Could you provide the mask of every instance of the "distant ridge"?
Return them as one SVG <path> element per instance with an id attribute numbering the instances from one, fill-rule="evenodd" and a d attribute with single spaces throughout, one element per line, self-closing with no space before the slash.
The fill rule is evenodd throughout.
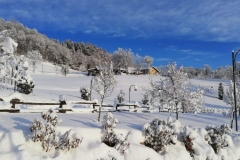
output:
<path id="1" fill-rule="evenodd" d="M 77 68 L 81 67 L 82 70 L 93 67 L 98 63 L 102 61 L 110 61 L 110 53 L 101 48 L 94 45 L 90 43 L 78 42 L 72 42 L 71 40 L 67 40 L 63 42 L 59 42 L 59 40 L 55 39 L 50 39 L 45 35 L 40 33 L 35 29 L 30 29 L 26 27 L 22 24 L 14 20 L 10 21 L 6 21 L 0 17 L 0 32 L 6 30 L 7 30 L 6 34 L 16 41 L 18 43 L 17 52 L 18 55 L 25 55 L 29 51 L 35 50 L 39 50 L 42 55 L 44 60 L 50 62 L 54 64 L 60 64 L 67 63 L 73 68 Z"/>

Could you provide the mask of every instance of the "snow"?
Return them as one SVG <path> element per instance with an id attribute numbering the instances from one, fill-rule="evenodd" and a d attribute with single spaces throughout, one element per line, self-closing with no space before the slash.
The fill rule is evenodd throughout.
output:
<path id="1" fill-rule="evenodd" d="M 0 97 L 2 98 L 4 102 L 9 102 L 13 99 L 17 99 L 21 101 L 21 102 L 24 101 L 22 97 L 22 94 L 15 92 L 13 93 L 12 93 L 8 96 L 4 96 Z"/>
<path id="2" fill-rule="evenodd" d="M 13 54 L 14 50 L 14 47 L 15 49 L 18 45 L 18 43 L 17 43 L 12 39 L 9 37 L 5 37 L 4 36 L 3 41 L 4 42 L 0 43 L 0 46 L 3 46 L 1 48 L 3 49 L 5 53 Z"/>
<path id="3" fill-rule="evenodd" d="M 116 149 L 101 142 L 102 132 L 102 123 L 97 122 L 97 113 L 92 113 L 92 106 L 88 104 L 84 105 L 77 105 L 72 102 L 82 101 L 78 87 L 89 86 L 92 78 L 73 70 L 67 76 L 63 76 L 60 72 L 60 70 L 56 71 L 56 67 L 50 63 L 44 62 L 36 68 L 35 73 L 27 71 L 36 83 L 35 87 L 30 95 L 21 94 L 13 91 L 13 86 L 7 84 L 9 89 L 4 89 L 0 90 L 0 97 L 4 100 L 0 104 L 0 108 L 11 108 L 10 100 L 16 98 L 26 102 L 59 102 L 59 96 L 62 95 L 68 104 L 68 106 L 64 105 L 63 108 L 70 107 L 74 112 L 61 113 L 57 113 L 58 118 L 62 120 L 62 124 L 56 127 L 56 130 L 62 134 L 71 129 L 73 129 L 78 138 L 84 138 L 77 148 L 69 151 L 59 151 L 52 149 L 49 153 L 42 150 L 40 143 L 34 143 L 30 138 L 31 133 L 29 129 L 34 118 L 42 120 L 40 112 L 48 110 L 50 108 L 57 110 L 59 106 L 19 105 L 15 107 L 21 109 L 20 113 L 8 113 L 0 112 L 0 155 L 1 159 L 16 159 L 20 160 L 31 159 L 38 160 L 46 159 L 50 160 L 53 159 L 60 160 L 64 159 L 73 160 L 82 160 L 111 159 L 112 156 L 120 160 L 144 160 L 148 159 L 155 160 L 159 160 L 163 159 L 170 160 L 191 160 L 190 154 L 185 148 L 183 143 L 178 140 L 176 144 L 168 146 L 165 151 L 158 153 L 152 149 L 142 145 L 144 138 L 142 131 L 144 124 L 149 123 L 157 117 L 162 120 L 166 119 L 174 125 L 173 128 L 180 128 L 180 132 L 187 125 L 192 138 L 194 138 L 194 145 L 196 149 L 196 155 L 200 160 L 208 158 L 215 160 L 225 159 L 236 160 L 240 158 L 240 137 L 238 133 L 234 131 L 230 136 L 226 135 L 229 146 L 223 149 L 216 155 L 212 149 L 203 138 L 206 133 L 204 128 L 210 124 L 217 126 L 224 124 L 230 124 L 231 118 L 224 118 L 221 112 L 213 113 L 199 113 L 196 117 L 194 113 L 179 113 L 179 121 L 175 120 L 175 113 L 162 112 L 158 113 L 158 108 L 152 108 L 152 112 L 141 112 L 141 110 L 137 112 L 111 112 L 112 116 L 120 121 L 115 128 L 115 132 L 124 136 L 130 131 L 133 133 L 129 136 L 130 147 L 127 156 L 121 155 Z M 117 77 L 118 82 L 112 95 L 104 100 L 104 104 L 109 104 L 114 105 L 117 96 L 121 90 L 125 92 L 126 100 L 128 102 L 129 92 L 129 88 L 132 84 L 138 86 L 138 90 L 130 92 L 131 96 L 130 100 L 131 104 L 141 104 L 144 92 L 143 87 L 148 87 L 149 75 L 122 75 Z M 217 94 L 219 83 L 223 83 L 224 88 L 227 89 L 229 84 L 228 80 L 200 79 L 190 79 L 191 87 L 197 87 L 199 84 L 202 89 L 212 88 L 203 94 L 205 107 L 216 109 L 231 109 L 231 106 L 222 101 L 218 100 Z M 92 95 L 93 102 L 99 102 L 100 96 L 93 90 Z M 159 80 L 158 76 L 151 76 L 155 80 Z M 33 113 L 24 113 L 28 111 Z"/>

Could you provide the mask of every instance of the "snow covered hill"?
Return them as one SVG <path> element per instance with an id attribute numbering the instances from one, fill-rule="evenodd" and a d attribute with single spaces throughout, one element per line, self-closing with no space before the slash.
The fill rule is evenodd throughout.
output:
<path id="1" fill-rule="evenodd" d="M 154 160 L 165 159 L 170 160 L 183 159 L 181 160 L 193 159 L 179 140 L 176 145 L 171 145 L 168 150 L 164 153 L 159 154 L 152 149 L 141 145 L 145 138 L 142 134 L 142 128 L 145 123 L 148 123 L 155 118 L 164 119 L 170 117 L 174 120 L 176 114 L 165 112 L 154 112 L 150 113 L 142 112 L 113 112 L 112 115 L 120 121 L 116 128 L 116 132 L 120 134 L 126 135 L 129 131 L 133 131 L 129 138 L 130 146 L 127 156 L 123 156 L 115 149 L 106 145 L 101 142 L 101 123 L 97 123 L 97 113 L 85 112 L 81 107 L 77 112 L 58 113 L 58 117 L 62 120 L 62 124 L 56 127 L 58 132 L 63 133 L 67 130 L 74 129 L 80 138 L 83 137 L 83 141 L 78 148 L 68 151 L 56 151 L 53 149 L 49 152 L 44 152 L 39 144 L 31 141 L 29 127 L 35 118 L 41 120 L 41 115 L 39 112 L 51 108 L 51 106 L 17 105 L 21 112 L 31 111 L 31 113 L 0 113 L 0 157 L 5 160 L 10 159 L 22 160 L 31 159 L 56 159 L 83 160 L 112 159 L 113 156 L 118 159 L 135 160 L 144 160 L 149 159 Z M 81 86 L 90 87 L 90 82 L 92 78 L 85 75 L 77 71 L 73 71 L 65 77 L 60 73 L 60 69 L 56 70 L 55 66 L 49 63 L 43 63 L 43 66 L 38 66 L 35 73 L 32 73 L 31 68 L 28 70 L 36 84 L 32 94 L 28 95 L 19 94 L 24 101 L 55 102 L 59 102 L 59 95 L 63 95 L 68 102 L 81 100 L 79 90 Z M 130 103 L 141 102 L 144 92 L 143 87 L 147 87 L 149 82 L 149 76 L 145 75 L 136 76 L 132 75 L 117 76 L 118 82 L 113 94 L 104 101 L 105 104 L 113 104 L 121 89 L 126 94 L 125 101 L 129 102 L 129 89 L 130 85 L 137 85 L 139 90 L 135 91 L 131 90 Z M 230 118 L 223 118 L 222 113 L 199 113 L 197 116 L 193 113 L 179 113 L 179 119 L 182 127 L 187 126 L 194 128 L 204 128 L 210 124 L 218 126 L 225 124 L 230 124 Z M 230 109 L 231 106 L 222 101 L 217 98 L 218 83 L 222 82 L 225 89 L 230 83 L 226 80 L 196 79 L 190 79 L 191 86 L 200 86 L 206 90 L 204 97 L 204 106 L 219 109 Z M 211 159 L 227 159 L 234 160 L 240 158 L 240 138 L 236 132 L 233 132 L 234 143 L 224 149 L 217 155 L 212 155 Z M 8 97 L 14 90 L 8 85 L 10 89 L 2 89 L 0 92 L 0 97 Z M 200 142 L 199 138 L 194 145 L 201 145 L 199 153 L 204 150 L 204 146 L 208 142 Z M 2 101 L 0 104 L 0 108 L 10 108 L 10 103 Z M 98 100 L 101 98 L 93 91 L 92 99 Z M 212 149 L 205 149 L 206 154 L 212 152 Z M 153 80 L 158 80 L 159 77 L 153 75 Z M 33 114 L 34 110 L 38 112 Z"/>

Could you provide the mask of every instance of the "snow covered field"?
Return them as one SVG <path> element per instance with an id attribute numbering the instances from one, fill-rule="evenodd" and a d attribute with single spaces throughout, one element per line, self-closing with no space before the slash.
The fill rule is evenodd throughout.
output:
<path id="1" fill-rule="evenodd" d="M 75 129 L 79 137 L 84 139 L 78 148 L 66 152 L 60 151 L 55 153 L 54 149 L 49 152 L 44 152 L 39 144 L 32 142 L 30 138 L 31 132 L 28 130 L 34 118 L 42 120 L 40 112 L 52 107 L 44 106 L 17 105 L 17 108 L 20 108 L 21 113 L 0 113 L 0 159 L 6 160 L 11 159 L 36 159 L 49 159 L 86 160 L 109 159 L 113 156 L 118 159 L 141 160 L 149 159 L 154 160 L 164 159 L 169 160 L 183 159 L 182 160 L 192 159 L 182 143 L 178 142 L 163 154 L 156 153 L 153 149 L 144 146 L 140 143 L 145 139 L 142 133 L 142 128 L 145 123 L 148 123 L 155 118 L 164 119 L 171 117 L 175 120 L 175 113 L 170 114 L 167 112 L 141 113 L 143 112 L 113 112 L 112 115 L 120 121 L 116 128 L 117 133 L 121 133 L 125 136 L 129 131 L 133 131 L 129 138 L 130 144 L 129 152 L 126 157 L 122 156 L 116 149 L 108 146 L 101 142 L 101 123 L 97 123 L 97 113 L 91 113 L 90 111 L 80 107 L 76 112 L 58 113 L 58 117 L 62 120 L 62 124 L 56 128 L 61 134 L 70 129 Z M 81 86 L 90 87 L 91 77 L 86 76 L 76 71 L 73 71 L 65 77 L 59 73 L 59 68 L 57 75 L 55 66 L 44 62 L 43 69 L 43 74 L 41 65 L 37 68 L 35 73 L 31 73 L 31 67 L 29 72 L 36 84 L 32 94 L 28 95 L 22 95 L 24 101 L 53 102 L 58 102 L 59 95 L 63 95 L 68 102 L 81 100 L 79 90 Z M 128 102 L 129 90 L 130 85 L 138 85 L 138 91 L 131 90 L 131 103 L 141 102 L 143 91 L 142 87 L 148 87 L 149 76 L 143 75 L 140 76 L 128 75 L 117 76 L 118 85 L 115 88 L 114 93 L 103 102 L 106 104 L 113 104 L 115 99 L 122 89 L 126 94 L 125 101 Z M 210 124 L 219 126 L 225 123 L 230 124 L 230 118 L 223 118 L 222 113 L 200 113 L 196 115 L 193 113 L 179 113 L 179 120 L 182 126 L 188 126 L 194 128 L 204 128 Z M 204 96 L 204 106 L 219 109 L 228 109 L 232 107 L 222 101 L 218 100 L 217 93 L 219 83 L 222 82 L 226 90 L 229 83 L 227 80 L 210 80 L 206 79 L 198 80 L 193 79 L 189 81 L 193 87 L 199 85 L 207 90 Z M 234 144 L 225 149 L 223 149 L 219 155 L 214 155 L 209 159 L 221 159 L 236 160 L 240 158 L 240 139 L 237 133 L 233 131 Z M 5 89 L 0 91 L 0 97 L 6 97 L 13 93 L 13 89 Z M 9 102 L 0 102 L 2 108 L 10 108 Z M 100 98 L 93 90 L 92 99 L 98 99 Z M 158 76 L 153 76 L 153 80 L 158 80 Z M 206 149 L 206 153 L 212 151 Z M 203 159 L 200 155 L 199 160 Z M 212 88 L 208 91 L 206 88 Z M 75 107 L 71 105 L 67 107 Z M 31 113 L 37 111 L 39 113 Z M 59 108 L 57 106 L 52 108 Z"/>

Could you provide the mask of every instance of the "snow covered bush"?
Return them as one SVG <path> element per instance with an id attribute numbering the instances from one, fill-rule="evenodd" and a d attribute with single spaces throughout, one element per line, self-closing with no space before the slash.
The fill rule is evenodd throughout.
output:
<path id="1" fill-rule="evenodd" d="M 143 96 L 142 102 L 145 106 L 149 101 L 149 94 L 146 92 Z"/>
<path id="2" fill-rule="evenodd" d="M 184 145 L 186 149 L 190 154 L 191 158 L 192 156 L 194 160 L 200 160 L 204 159 L 205 160 L 216 159 L 216 155 L 212 147 L 207 143 L 210 139 L 210 137 L 205 129 L 197 128 L 193 128 L 186 126 L 185 126 L 181 132 L 179 138 L 180 141 L 183 142 Z"/>
<path id="3" fill-rule="evenodd" d="M 17 87 L 19 91 L 25 94 L 30 94 L 33 90 L 33 89 L 35 86 L 35 84 L 33 80 L 29 74 L 26 75 L 18 79 L 17 83 Z"/>
<path id="4" fill-rule="evenodd" d="M 224 135 L 229 135 L 232 131 L 229 125 L 225 124 L 224 124 L 219 127 L 215 127 L 214 125 L 209 125 L 205 127 L 207 128 L 205 128 L 208 133 L 208 134 L 210 137 L 209 142 L 208 140 L 209 145 L 211 145 L 215 152 L 215 153 L 219 153 L 220 149 L 228 146 L 228 142 L 226 136 Z"/>
<path id="5" fill-rule="evenodd" d="M 57 147 L 58 139 L 57 134 L 55 128 L 56 125 L 61 123 L 60 119 L 59 121 L 57 117 L 57 116 L 53 110 L 51 109 L 50 109 L 46 112 L 42 112 L 41 116 L 42 116 L 43 119 L 47 121 L 47 125 L 45 127 L 44 123 L 36 119 L 34 119 L 34 120 L 30 127 L 30 131 L 33 132 L 32 140 L 35 142 L 40 140 L 43 150 L 47 152 L 53 147 L 55 148 Z"/>
<path id="6" fill-rule="evenodd" d="M 61 124 L 61 120 L 59 120 L 54 110 L 50 109 L 48 111 L 44 111 L 41 115 L 43 119 L 47 121 L 47 123 L 46 125 L 42 122 L 37 119 L 34 119 L 33 122 L 30 127 L 30 131 L 33 132 L 32 139 L 35 142 L 41 142 L 41 143 L 43 150 L 47 152 L 51 150 L 52 148 L 64 150 L 69 150 L 72 148 L 76 148 L 82 141 L 82 139 L 77 138 L 76 135 L 73 130 L 70 130 L 68 131 L 60 137 L 60 141 L 58 135 L 59 135 L 55 127 L 60 124 Z"/>
<path id="7" fill-rule="evenodd" d="M 117 97 L 119 103 L 120 103 L 124 102 L 125 98 L 125 94 L 121 89 L 120 92 Z"/>
<path id="8" fill-rule="evenodd" d="M 82 87 L 80 88 L 81 98 L 85 100 L 89 100 L 90 98 L 90 90 L 89 89 L 85 87 Z"/>
<path id="9" fill-rule="evenodd" d="M 108 146 L 113 147 L 116 145 L 117 141 L 117 136 L 114 130 L 114 127 L 115 129 L 117 122 L 118 124 L 118 121 L 115 117 L 114 119 L 112 114 L 108 112 L 109 113 L 105 113 L 107 114 L 103 116 L 102 127 L 103 125 L 103 131 L 102 142 L 103 142 L 108 145 Z"/>
<path id="10" fill-rule="evenodd" d="M 70 131 L 66 131 L 65 134 L 64 134 L 61 136 L 59 141 L 58 144 L 57 148 L 60 148 L 62 150 L 70 150 L 72 148 L 77 148 L 80 143 L 81 143 L 83 138 L 81 139 L 78 138 L 74 130 L 68 130 Z"/>
<path id="11" fill-rule="evenodd" d="M 157 118 L 153 120 L 149 123 L 146 123 L 143 127 L 143 134 L 145 137 L 144 141 L 144 145 L 153 149 L 157 152 L 160 152 L 165 150 L 167 146 L 168 146 L 171 144 L 176 144 L 177 142 L 177 136 L 180 132 L 179 128 L 181 125 L 179 121 L 178 120 L 172 121 L 171 117 L 170 117 L 166 120 L 160 120 Z"/>
<path id="12" fill-rule="evenodd" d="M 127 154 L 127 149 L 129 148 L 130 144 L 128 140 L 128 136 L 132 133 L 130 132 L 129 131 L 125 138 L 122 134 L 116 134 L 114 130 L 118 121 L 116 118 L 113 118 L 113 115 L 109 112 L 104 115 L 102 123 L 103 129 L 102 142 L 111 147 L 113 147 L 119 151 L 122 155 L 126 156 Z"/>

